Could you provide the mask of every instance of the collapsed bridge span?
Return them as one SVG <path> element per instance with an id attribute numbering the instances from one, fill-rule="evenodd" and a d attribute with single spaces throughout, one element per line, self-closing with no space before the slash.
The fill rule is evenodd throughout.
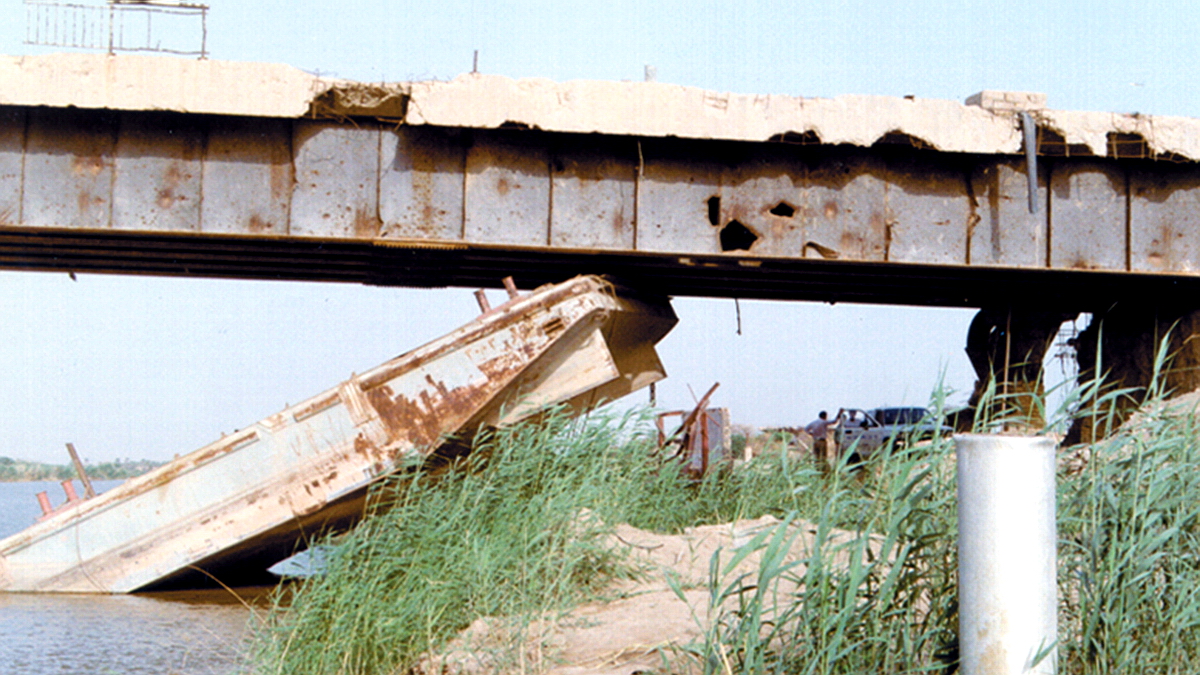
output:
<path id="1" fill-rule="evenodd" d="M 28 529 L 0 541 L 0 591 L 114 593 L 220 584 L 241 585 L 269 580 L 265 569 L 298 551 L 319 532 L 347 527 L 361 517 L 369 486 L 406 464 L 467 443 L 479 428 L 511 424 L 560 403 L 581 412 L 648 385 L 666 376 L 653 347 L 677 321 L 666 298 L 621 287 L 598 277 L 583 276 L 514 298 L 444 337 L 398 357 L 322 393 L 100 495 L 63 506 Z"/>

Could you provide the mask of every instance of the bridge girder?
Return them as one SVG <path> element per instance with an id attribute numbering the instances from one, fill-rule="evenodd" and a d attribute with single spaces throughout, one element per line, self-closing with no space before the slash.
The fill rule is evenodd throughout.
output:
<path id="1" fill-rule="evenodd" d="M 1200 275 L 1200 124 L 1197 120 L 1047 110 L 1042 95 L 984 91 L 969 104 L 855 95 L 833 99 L 728 94 L 654 83 L 516 81 L 477 73 L 446 82 L 375 84 L 330 81 L 279 65 L 100 55 L 0 58 L 0 265 L 8 268 L 326 280 L 409 285 L 490 284 L 509 274 L 526 286 L 588 271 L 623 275 L 677 294 L 973 306 L 1031 303 L 1089 310 L 1120 298 L 1193 296 Z"/>
<path id="2" fill-rule="evenodd" d="M 1022 293 L 1084 309 L 1117 295 L 1194 293 L 1200 262 L 1200 213 L 1190 206 L 1200 195 L 1200 168 L 1192 164 L 1116 158 L 1045 157 L 1038 163 L 1039 212 L 1028 212 L 1023 161 L 1019 157 L 935 152 L 901 139 L 867 148 L 786 142 L 764 143 L 552 133 L 533 130 L 389 126 L 372 119 L 300 120 L 152 112 L 0 107 L 0 263 L 6 267 L 137 273 L 336 280 L 407 285 L 489 285 L 508 273 L 531 285 L 585 269 L 651 280 L 676 294 L 977 306 Z"/>

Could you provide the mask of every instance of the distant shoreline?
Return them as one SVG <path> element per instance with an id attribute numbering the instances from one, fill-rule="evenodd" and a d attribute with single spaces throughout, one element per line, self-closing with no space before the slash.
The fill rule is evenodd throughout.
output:
<path id="1" fill-rule="evenodd" d="M 61 481 L 79 478 L 73 466 L 51 464 L 21 460 L 0 456 L 0 483 L 36 482 L 45 481 Z M 90 480 L 122 480 L 141 475 L 165 463 L 148 460 L 116 460 L 118 461 L 85 465 L 85 470 Z"/>

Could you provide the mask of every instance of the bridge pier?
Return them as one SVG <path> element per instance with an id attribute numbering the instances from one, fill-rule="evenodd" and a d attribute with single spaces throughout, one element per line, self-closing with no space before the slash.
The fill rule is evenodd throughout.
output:
<path id="1" fill-rule="evenodd" d="M 1036 401 L 1044 392 L 1042 373 L 1042 364 L 1046 354 L 1063 322 L 1073 320 L 1079 312 L 1059 309 L 1030 309 L 1017 306 L 986 307 L 977 313 L 968 331 L 966 352 L 978 377 L 968 405 L 973 412 L 972 421 L 981 414 L 979 407 L 982 402 L 987 408 L 981 413 L 992 420 L 1001 415 L 1021 419 L 1031 426 L 1040 427 L 1044 420 Z M 987 402 L 982 400 L 988 384 L 995 379 L 995 396 Z"/>
<path id="2" fill-rule="evenodd" d="M 1091 323 L 1072 342 L 1076 352 L 1079 383 L 1086 383 L 1101 375 L 1104 383 L 1099 395 L 1116 390 L 1126 391 L 1112 402 L 1113 410 L 1084 401 L 1064 441 L 1068 445 L 1102 438 L 1131 414 L 1151 391 L 1172 394 L 1187 393 L 1200 387 L 1200 309 L 1177 302 L 1118 300 L 1105 310 L 1094 312 Z M 968 404 L 969 415 L 959 416 L 958 429 L 967 432 L 976 418 L 998 419 L 1004 417 L 1038 429 L 1046 423 L 1037 399 L 1045 394 L 1042 364 L 1063 322 L 1077 318 L 1078 311 L 997 306 L 979 310 L 968 329 L 966 352 L 978 377 Z M 1156 359 L 1163 348 L 1166 352 L 1155 383 Z M 994 379 L 994 396 L 987 400 L 983 394 Z"/>
<path id="3" fill-rule="evenodd" d="M 1102 409 L 1080 417 L 1075 421 L 1066 438 L 1068 444 L 1091 441 L 1101 437 L 1123 422 L 1144 399 L 1153 386 L 1155 391 L 1171 394 L 1185 393 L 1200 387 L 1200 320 L 1200 308 L 1148 299 L 1144 302 L 1125 301 L 1116 303 L 1106 310 L 1094 314 L 1092 322 L 1076 339 L 1075 344 L 1079 366 L 1079 382 L 1086 382 L 1102 375 L 1105 391 L 1124 389 L 1129 391 L 1114 402 L 1115 414 L 1109 423 L 1108 412 Z M 1166 350 L 1157 383 L 1154 384 L 1156 360 L 1160 349 Z"/>

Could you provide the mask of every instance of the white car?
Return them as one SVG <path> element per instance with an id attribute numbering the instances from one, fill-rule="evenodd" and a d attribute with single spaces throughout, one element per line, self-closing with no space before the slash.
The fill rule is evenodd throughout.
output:
<path id="1" fill-rule="evenodd" d="M 836 419 L 837 426 L 835 436 L 839 449 L 858 453 L 860 457 L 866 458 L 893 439 L 894 444 L 899 445 L 916 440 L 953 433 L 950 427 L 939 423 L 927 409 L 922 407 L 884 407 L 871 410 L 855 409 L 841 409 Z"/>

